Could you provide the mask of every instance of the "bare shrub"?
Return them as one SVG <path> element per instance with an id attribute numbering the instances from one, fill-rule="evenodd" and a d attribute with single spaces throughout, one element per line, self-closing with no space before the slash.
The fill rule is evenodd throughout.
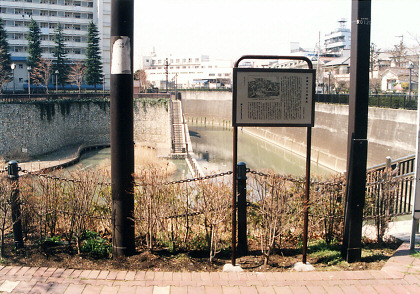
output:
<path id="1" fill-rule="evenodd" d="M 160 168 L 149 168 L 137 172 L 135 176 L 137 185 L 136 185 L 134 197 L 135 201 L 135 218 L 137 221 L 137 226 L 138 234 L 145 236 L 145 242 L 148 249 L 152 250 L 154 246 L 159 228 L 163 225 L 162 220 L 168 207 L 164 205 L 164 201 L 168 201 L 168 189 L 167 185 L 162 185 L 168 178 L 168 172 L 166 168 L 158 169 Z"/>
<path id="2" fill-rule="evenodd" d="M 62 208 L 62 203 L 63 187 L 60 181 L 49 178 L 38 176 L 36 179 L 35 186 L 38 191 L 37 196 L 37 207 L 36 211 L 39 224 L 39 231 L 41 240 L 49 232 L 51 237 L 56 234 L 57 224 L 59 220 L 60 215 L 60 211 Z"/>
<path id="3" fill-rule="evenodd" d="M 80 253 L 81 243 L 81 238 L 87 229 L 96 229 L 97 220 L 94 208 L 103 201 L 102 197 L 103 188 L 98 183 L 102 182 L 102 176 L 100 173 L 87 170 L 76 170 L 69 172 L 69 174 L 72 181 L 66 181 L 63 196 L 63 206 L 66 216 L 68 228 L 67 234 L 70 241 L 75 236 L 78 253 Z"/>
<path id="4" fill-rule="evenodd" d="M 395 214 L 396 196 L 398 193 L 398 180 L 393 177 L 393 170 L 390 168 L 386 168 L 380 172 L 368 173 L 367 178 L 367 193 L 365 203 L 364 213 L 365 219 L 373 219 L 376 230 L 377 243 L 382 243 L 384 240 L 384 236 L 390 222 L 394 220 Z"/>
<path id="5" fill-rule="evenodd" d="M 5 232 L 12 227 L 11 216 L 10 194 L 12 188 L 6 177 L 0 176 L 0 221 L 1 241 L 1 245 L 0 252 L 2 259 L 5 255 L 5 245 L 4 247 L 5 239 Z"/>
<path id="6" fill-rule="evenodd" d="M 310 197 L 310 223 L 309 227 L 313 237 L 322 237 L 328 245 L 332 240 L 342 237 L 344 218 L 344 192 L 343 187 L 344 183 L 344 179 L 342 175 L 335 175 L 327 178 L 316 178 L 312 186 Z"/>
<path id="7" fill-rule="evenodd" d="M 225 219 L 229 216 L 229 206 L 231 197 L 230 196 L 232 192 L 231 187 L 220 181 L 213 181 L 207 180 L 198 182 L 196 185 L 198 192 L 196 196 L 197 200 L 196 201 L 200 208 L 204 220 L 204 224 L 209 251 L 209 259 L 211 263 L 216 254 L 220 252 L 221 246 L 221 225 Z"/>
<path id="8" fill-rule="evenodd" d="M 254 182 L 252 191 L 254 202 L 256 209 L 255 223 L 262 253 L 264 257 L 264 264 L 268 264 L 269 258 L 278 242 L 280 244 L 282 235 L 293 233 L 295 234 L 300 231 L 301 223 L 301 216 L 303 208 L 302 188 L 294 183 L 270 173 L 267 177 L 254 177 Z"/>

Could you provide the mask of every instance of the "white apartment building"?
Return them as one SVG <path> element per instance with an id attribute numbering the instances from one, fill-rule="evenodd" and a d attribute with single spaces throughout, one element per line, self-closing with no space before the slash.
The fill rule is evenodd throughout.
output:
<path id="1" fill-rule="evenodd" d="M 97 24 L 101 40 L 101 53 L 105 78 L 105 89 L 109 88 L 110 72 L 110 38 L 111 16 L 111 0 L 0 0 L 0 16 L 3 20 L 8 35 L 8 39 L 12 61 L 15 66 L 13 71 L 14 81 L 7 86 L 10 91 L 11 87 L 18 91 L 28 87 L 28 72 L 26 64 L 27 50 L 28 43 L 25 37 L 28 31 L 28 27 L 32 18 L 38 22 L 41 30 L 41 40 L 42 56 L 48 59 L 53 58 L 55 31 L 59 22 L 63 28 L 63 32 L 66 41 L 67 57 L 73 61 L 82 61 L 85 57 L 87 42 L 87 33 L 89 21 L 93 21 Z"/>
<path id="2" fill-rule="evenodd" d="M 339 27 L 330 33 L 325 35 L 324 42 L 324 53 L 328 53 L 339 54 L 341 55 L 342 51 L 345 50 L 350 49 L 351 45 L 351 30 L 348 28 L 346 28 L 346 19 L 342 19 L 338 21 L 339 23 Z"/>
<path id="3" fill-rule="evenodd" d="M 157 56 L 154 52 L 147 56 L 142 56 L 142 66 L 146 73 L 148 81 L 152 83 L 155 88 L 166 89 L 166 75 L 168 75 L 168 88 L 172 89 L 175 85 L 179 88 L 230 88 L 232 81 L 232 70 L 233 62 L 224 60 L 217 60 L 211 61 L 208 55 L 194 56 Z"/>

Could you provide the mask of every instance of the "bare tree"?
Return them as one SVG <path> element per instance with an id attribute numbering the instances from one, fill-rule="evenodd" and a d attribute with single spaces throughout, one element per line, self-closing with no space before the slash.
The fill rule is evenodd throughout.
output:
<path id="1" fill-rule="evenodd" d="M 86 71 L 87 68 L 83 62 L 74 62 L 70 67 L 70 72 L 68 78 L 71 84 L 72 83 L 76 84 L 77 88 L 78 86 L 79 93 L 80 95 L 81 91 L 81 88 Z"/>
<path id="2" fill-rule="evenodd" d="M 139 80 L 140 84 L 140 91 L 145 92 L 148 87 L 150 86 L 150 82 L 147 79 L 147 74 L 144 69 L 140 69 L 142 70 L 137 70 L 134 75 L 134 79 L 137 80 Z"/>
<path id="3" fill-rule="evenodd" d="M 31 78 L 33 82 L 37 85 L 44 85 L 46 90 L 47 95 L 49 92 L 48 86 L 52 71 L 52 60 L 46 59 L 41 57 L 40 61 L 38 63 L 35 68 L 32 69 L 31 74 Z"/>
<path id="4" fill-rule="evenodd" d="M 394 61 L 396 67 L 404 67 L 406 62 L 407 62 L 407 57 L 408 53 L 406 45 L 404 43 L 402 37 L 398 45 L 394 45 L 394 47 L 390 52 Z"/>

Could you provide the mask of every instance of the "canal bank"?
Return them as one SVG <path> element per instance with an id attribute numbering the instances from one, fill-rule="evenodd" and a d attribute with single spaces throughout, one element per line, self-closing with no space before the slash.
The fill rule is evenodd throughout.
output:
<path id="1" fill-rule="evenodd" d="M 412 110 L 390 109 L 369 107 L 368 136 L 368 167 L 383 163 L 388 155 L 394 159 L 414 154 L 416 149 L 417 112 Z M 312 159 L 319 164 L 343 173 L 346 169 L 348 121 L 348 106 L 331 104 L 316 103 L 315 110 L 315 126 L 312 132 Z M 232 92 L 224 91 L 182 91 L 183 110 L 188 122 L 202 123 L 208 126 L 231 126 L 232 98 Z M 265 140 L 302 156 L 306 155 L 306 128 L 246 128 L 246 131 Z"/>

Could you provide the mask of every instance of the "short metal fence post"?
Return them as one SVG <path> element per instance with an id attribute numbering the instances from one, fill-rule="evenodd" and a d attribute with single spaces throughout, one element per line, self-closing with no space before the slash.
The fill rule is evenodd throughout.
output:
<path id="1" fill-rule="evenodd" d="M 8 177 L 10 180 L 12 188 L 10 199 L 11 203 L 11 210 L 13 226 L 13 231 L 15 247 L 17 250 L 24 247 L 22 230 L 21 217 L 20 203 L 19 194 L 19 169 L 17 161 L 10 161 L 8 164 Z"/>
<path id="2" fill-rule="evenodd" d="M 246 193 L 246 164 L 243 162 L 238 162 L 237 165 L 237 180 L 238 186 L 237 184 L 238 194 L 237 204 L 238 210 L 238 241 L 237 250 L 239 255 L 245 255 L 248 253 L 247 234 L 247 216 Z"/>

